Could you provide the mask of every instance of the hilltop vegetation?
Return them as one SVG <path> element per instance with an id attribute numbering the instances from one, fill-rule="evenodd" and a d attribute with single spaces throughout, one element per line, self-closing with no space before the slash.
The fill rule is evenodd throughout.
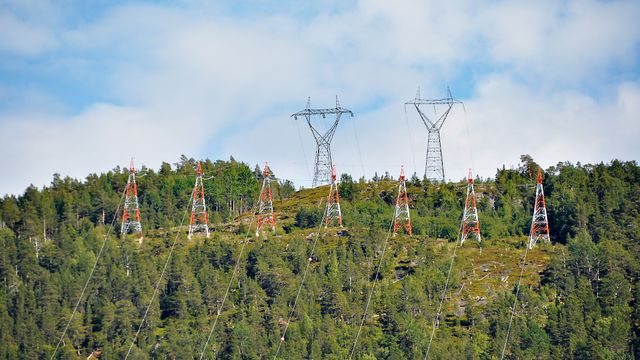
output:
<path id="1" fill-rule="evenodd" d="M 278 218 L 277 233 L 255 238 L 252 210 L 259 193 L 261 172 L 235 160 L 204 162 L 206 200 L 210 208 L 211 238 L 186 239 L 186 228 L 179 228 L 193 185 L 193 159 L 183 158 L 175 165 L 163 164 L 158 171 L 142 168 L 138 183 L 145 240 L 139 246 L 134 236 L 119 238 L 117 220 L 82 302 L 57 355 L 61 359 L 85 359 L 94 349 L 102 349 L 101 359 L 123 359 L 149 302 L 176 234 L 178 242 L 130 359 L 191 359 L 199 356 L 235 268 L 239 267 L 206 352 L 207 359 L 273 359 L 309 257 L 313 258 L 280 355 L 282 359 L 345 359 L 349 356 L 375 275 L 391 220 L 398 185 L 388 176 L 355 181 L 347 174 L 341 176 L 340 190 L 346 230 L 318 228 L 328 187 L 296 191 L 290 181 L 274 181 L 274 204 Z M 546 170 L 544 182 L 553 244 L 541 244 L 528 254 L 506 357 L 512 359 L 640 359 L 640 286 L 640 167 L 634 162 L 613 161 L 609 164 L 587 165 L 561 163 Z M 127 178 L 126 170 L 118 168 L 105 174 L 91 175 L 82 181 L 55 176 L 51 185 L 41 190 L 30 186 L 22 195 L 0 198 L 2 254 L 0 258 L 0 359 L 49 359 L 76 303 L 118 206 Z M 532 174 L 537 165 L 525 155 L 519 169 L 498 169 L 494 179 L 476 179 L 476 189 L 483 240 L 482 249 L 471 239 L 458 250 L 439 325 L 429 355 L 435 359 L 487 359 L 500 358 L 528 234 L 534 194 Z M 415 236 L 390 237 L 373 297 L 354 356 L 358 359 L 409 359 L 424 358 L 458 231 L 466 187 L 464 183 L 432 184 L 414 177 L 408 183 Z M 319 242 L 314 254 L 310 253 L 316 236 Z"/>

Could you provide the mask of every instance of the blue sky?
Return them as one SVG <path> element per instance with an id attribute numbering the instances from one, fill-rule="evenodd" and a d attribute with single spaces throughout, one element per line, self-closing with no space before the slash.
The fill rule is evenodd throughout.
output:
<path id="1" fill-rule="evenodd" d="M 464 178 L 468 166 L 484 177 L 494 176 L 496 167 L 517 165 L 520 154 L 530 154 L 545 167 L 564 161 L 597 162 L 614 159 L 637 160 L 640 154 L 636 139 L 640 129 L 640 3 L 636 1 L 379 1 L 284 2 L 280 1 L 170 2 L 8 0 L 0 3 L 0 165 L 12 175 L 0 177 L 0 194 L 22 192 L 27 185 L 48 185 L 54 172 L 79 178 L 128 163 L 130 156 L 146 166 L 157 168 L 161 161 L 175 162 L 182 153 L 197 158 L 234 158 L 254 164 L 268 161 L 278 176 L 295 179 L 297 185 L 309 186 L 314 149 L 312 137 L 304 123 L 297 124 L 289 115 L 303 108 L 309 95 L 315 107 L 331 107 L 339 94 L 343 106 L 355 111 L 356 117 L 342 120 L 334 139 L 333 152 L 338 171 L 370 178 L 375 171 L 396 173 L 401 164 L 422 175 L 427 133 L 414 112 L 404 113 L 403 102 L 413 98 L 419 85 L 425 98 L 441 98 L 449 85 L 455 97 L 464 101 L 466 112 L 455 108 L 443 129 L 443 149 L 447 178 Z"/>

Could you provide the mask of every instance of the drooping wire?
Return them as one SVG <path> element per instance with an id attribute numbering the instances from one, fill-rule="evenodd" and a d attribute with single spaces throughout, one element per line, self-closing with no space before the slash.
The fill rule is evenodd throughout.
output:
<path id="1" fill-rule="evenodd" d="M 239 268 L 240 262 L 245 249 L 245 247 L 251 234 L 251 229 L 256 218 L 256 216 L 253 216 L 249 225 L 247 229 L 241 249 L 235 264 L 233 272 L 227 287 L 221 303 L 218 307 L 216 317 L 212 325 L 200 355 L 199 359 L 202 360 L 204 357 L 206 350 L 211 339 L 213 333 L 215 329 L 225 303 L 235 276 Z M 250 210 L 257 209 L 260 201 L 260 199 L 258 199 L 254 207 Z M 291 199 L 287 199 L 281 206 L 283 206 Z M 279 180 L 285 180 L 278 178 L 274 177 L 274 179 Z"/>
<path id="2" fill-rule="evenodd" d="M 378 279 L 381 267 L 384 257 L 388 243 L 388 241 L 391 235 L 394 221 L 392 219 L 385 239 L 383 245 L 383 247 L 372 286 L 370 291 L 363 315 L 358 329 L 351 352 L 350 351 L 349 359 L 352 359 L 353 355 L 354 355 L 357 344 L 364 322 L 366 318 L 367 314 Z M 394 217 L 395 219 L 395 212 Z"/>
<path id="3" fill-rule="evenodd" d="M 82 299 L 91 280 L 109 237 L 112 230 L 116 221 L 120 208 L 126 192 L 123 191 L 122 195 L 119 202 L 114 214 L 113 218 L 110 224 L 94 263 L 87 279 L 84 285 L 80 295 L 74 307 L 74 309 L 52 354 L 50 360 L 54 358 L 72 321 Z"/>
<path id="4" fill-rule="evenodd" d="M 307 159 L 306 152 L 304 147 L 304 143 L 302 137 L 299 124 L 297 120 L 294 120 L 294 121 L 296 125 L 297 131 L 299 138 L 301 149 L 302 151 L 306 169 L 310 178 L 314 178 L 311 175 L 311 171 L 309 167 L 309 163 Z"/>
<path id="5" fill-rule="evenodd" d="M 434 320 L 433 326 L 425 359 L 427 359 L 432 343 L 435 332 L 436 326 L 436 322 L 439 322 L 440 317 L 443 304 L 450 279 L 450 277 L 455 259 L 458 246 L 461 245 L 461 239 L 459 239 L 462 227 L 462 223 L 456 238 L 456 245 L 453 252 L 443 292 L 436 316 Z M 472 169 L 475 169 L 472 147 L 470 146 L 471 142 L 471 138 L 469 128 L 468 114 L 465 107 L 464 103 L 461 102 L 463 110 L 464 116 L 466 133 L 467 137 L 467 147 L 469 159 Z M 482 252 L 482 246 L 480 246 L 480 252 Z"/>
<path id="6" fill-rule="evenodd" d="M 181 231 L 186 215 L 190 208 L 193 197 L 191 193 L 189 199 L 178 228 L 173 242 L 159 278 L 158 279 L 155 286 L 154 291 L 140 323 L 128 349 L 125 359 L 126 360 L 130 354 L 133 347 L 138 337 L 143 325 L 146 320 L 149 311 L 151 307 L 159 289 L 160 285 L 172 256 L 178 239 L 181 233 Z"/>
<path id="7" fill-rule="evenodd" d="M 415 156 L 413 147 L 413 143 L 411 134 L 411 130 L 408 118 L 406 103 L 404 106 L 404 115 L 405 121 L 407 128 L 410 146 L 410 147 L 412 158 L 415 173 L 416 171 L 417 173 L 417 168 Z"/>
<path id="8" fill-rule="evenodd" d="M 276 352 L 274 356 L 274 360 L 276 359 L 279 354 L 282 344 L 286 338 L 286 333 L 296 308 L 303 286 L 305 282 L 308 271 L 313 258 L 319 237 L 326 219 L 327 213 L 327 208 L 325 205 L 325 209 L 318 227 L 312 248 L 308 258 L 307 264 L 303 273 L 302 281 L 301 282 L 295 299 L 292 308 L 290 312 L 279 342 Z M 322 200 L 319 204 L 322 205 Z"/>
<path id="9" fill-rule="evenodd" d="M 352 118 L 352 125 L 355 136 L 356 144 L 361 165 L 362 175 L 364 177 L 366 177 L 366 173 L 364 165 L 363 159 L 359 142 L 358 132 L 357 131 L 355 123 L 356 122 L 355 118 Z"/>
<path id="10" fill-rule="evenodd" d="M 446 291 L 447 291 L 458 247 L 460 245 L 461 239 L 459 239 L 462 226 L 462 222 L 456 237 L 456 244 L 453 251 L 450 262 L 446 280 L 436 314 L 433 321 L 432 331 L 430 337 L 426 354 L 425 355 L 425 360 L 428 359 L 429 354 L 432 343 L 437 325 L 439 322 L 443 304 L 446 297 Z M 465 124 L 467 139 L 467 147 L 469 154 L 469 159 L 472 165 L 471 167 L 474 168 L 473 161 L 473 157 L 470 145 L 470 134 L 468 125 L 466 108 L 462 102 L 463 111 L 465 115 Z M 434 107 L 434 113 L 435 111 L 435 105 Z"/>
<path id="11" fill-rule="evenodd" d="M 464 116 L 465 124 L 467 139 L 467 148 L 469 153 L 469 157 L 471 164 L 471 168 L 475 170 L 474 160 L 473 156 L 472 147 L 470 146 L 471 142 L 471 139 L 469 127 L 468 114 L 465 106 L 463 102 L 462 105 Z"/>
<path id="12" fill-rule="evenodd" d="M 446 279 L 445 284 L 436 315 L 434 319 L 433 324 L 432 331 L 430 337 L 426 354 L 424 360 L 428 359 L 429 354 L 433 339 L 435 333 L 436 325 L 439 321 L 444 300 L 446 296 L 446 292 L 450 280 L 450 276 L 452 272 L 453 266 L 455 260 L 457 249 L 460 244 L 460 237 L 462 226 L 462 222 L 456 237 L 456 243 L 451 259 Z M 473 154 L 470 141 L 471 140 L 469 128 L 467 112 L 464 103 L 461 103 L 463 108 L 465 123 L 466 132 L 467 138 L 467 146 L 469 159 L 471 163 L 471 168 L 474 168 Z M 480 251 L 482 251 L 482 247 L 480 247 Z"/>
<path id="13" fill-rule="evenodd" d="M 232 273 L 224 295 L 222 301 L 217 309 L 216 316 L 208 334 L 207 338 L 200 354 L 199 358 L 200 360 L 204 359 L 205 353 L 215 328 L 216 328 L 218 321 L 227 298 L 232 284 L 236 274 L 239 268 L 240 262 L 249 238 L 251 235 L 251 229 L 256 217 L 257 216 L 252 216 L 251 221 L 247 229 L 243 242 Z M 260 200 L 259 198 L 252 210 L 257 208 Z"/>
<path id="14" fill-rule="evenodd" d="M 509 340 L 510 332 L 512 327 L 512 323 L 519 294 L 520 288 L 524 270 L 526 263 L 526 258 L 529 250 L 529 246 L 526 246 L 526 249 L 523 258 L 521 266 L 521 270 L 519 278 L 517 283 L 516 290 L 515 298 L 512 306 L 510 318 L 507 333 L 505 338 L 505 342 L 503 347 L 501 356 L 501 360 L 504 359 L 506 348 Z"/>
<path id="15" fill-rule="evenodd" d="M 426 354 L 424 360 L 428 359 L 429 354 L 436 328 L 436 326 L 439 322 L 440 317 L 444 301 L 448 287 L 456 255 L 457 250 L 460 244 L 460 238 L 462 223 L 459 229 L 456 238 L 456 242 L 449 266 L 447 276 L 437 311 L 433 321 L 432 331 L 430 337 Z"/>

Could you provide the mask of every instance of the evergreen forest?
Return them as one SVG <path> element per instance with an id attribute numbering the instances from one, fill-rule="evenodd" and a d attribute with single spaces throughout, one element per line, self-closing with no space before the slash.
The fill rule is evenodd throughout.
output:
<path id="1" fill-rule="evenodd" d="M 196 160 L 183 156 L 176 164 L 163 163 L 159 169 L 141 168 L 136 175 L 144 239 L 140 242 L 135 234 L 120 236 L 121 202 L 130 171 L 121 167 L 80 180 L 54 175 L 51 184 L 43 188 L 29 186 L 21 195 L 0 197 L 0 359 L 51 359 L 86 359 L 199 359 L 203 350 L 206 359 L 274 359 L 320 359 L 424 359 L 428 346 L 430 359 L 500 359 L 504 347 L 505 359 L 640 359 L 640 168 L 634 160 L 587 165 L 562 162 L 543 170 L 551 243 L 537 243 L 522 262 L 529 238 L 538 166 L 531 157 L 523 154 L 518 168 L 497 168 L 494 179 L 475 178 L 482 242 L 471 238 L 458 248 L 460 224 L 468 182 L 431 183 L 413 174 L 407 181 L 414 235 L 388 236 L 398 189 L 397 179 L 387 173 L 368 179 L 343 174 L 338 177 L 344 228 L 321 225 L 329 186 L 298 190 L 290 180 L 279 179 L 277 164 L 273 163 L 273 204 L 277 220 L 275 233 L 267 231 L 256 237 L 256 207 L 263 179 L 261 169 L 238 161 L 203 160 L 205 198 L 209 211 L 210 238 L 197 234 L 188 240 L 187 232 Z M 506 338 L 516 293 L 517 301 L 507 343 Z M 88 276 L 92 275 L 83 298 L 79 299 Z M 442 315 L 435 319 L 442 298 Z M 445 285 L 452 258 L 450 281 Z"/>

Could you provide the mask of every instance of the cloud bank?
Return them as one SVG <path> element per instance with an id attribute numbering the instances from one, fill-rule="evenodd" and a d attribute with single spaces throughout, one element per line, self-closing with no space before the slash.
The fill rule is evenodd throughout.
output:
<path id="1" fill-rule="evenodd" d="M 353 110 L 357 117 L 342 119 L 332 147 L 337 170 L 359 177 L 387 171 L 396 176 L 402 163 L 412 172 L 423 174 L 427 132 L 412 109 L 404 110 L 403 103 L 413 98 L 418 85 L 424 97 L 442 98 L 448 85 L 466 107 L 454 109 L 442 131 L 446 177 L 456 180 L 465 176 L 468 166 L 484 177 L 494 176 L 496 167 L 515 165 L 524 152 L 546 167 L 561 161 L 599 162 L 617 158 L 634 161 L 640 154 L 634 135 L 640 133 L 639 29 L 640 3 L 633 1 L 546 1 L 538 2 L 466 1 L 380 1 L 338 2 L 318 8 L 249 1 L 212 4 L 185 2 L 171 5 L 141 2 L 89 7 L 80 3 L 68 7 L 46 1 L 8 2 L 0 7 L 0 166 L 10 175 L 0 178 L 0 193 L 21 193 L 28 184 L 48 184 L 54 172 L 77 177 L 127 164 L 130 157 L 147 166 L 158 167 L 161 161 L 175 161 L 181 153 L 198 158 L 227 158 L 231 155 L 252 164 L 268 161 L 279 177 L 293 178 L 297 185 L 309 186 L 315 148 L 306 123 L 288 116 L 304 107 L 308 95 L 315 107 L 332 107 L 337 93 L 343 106 Z"/>

